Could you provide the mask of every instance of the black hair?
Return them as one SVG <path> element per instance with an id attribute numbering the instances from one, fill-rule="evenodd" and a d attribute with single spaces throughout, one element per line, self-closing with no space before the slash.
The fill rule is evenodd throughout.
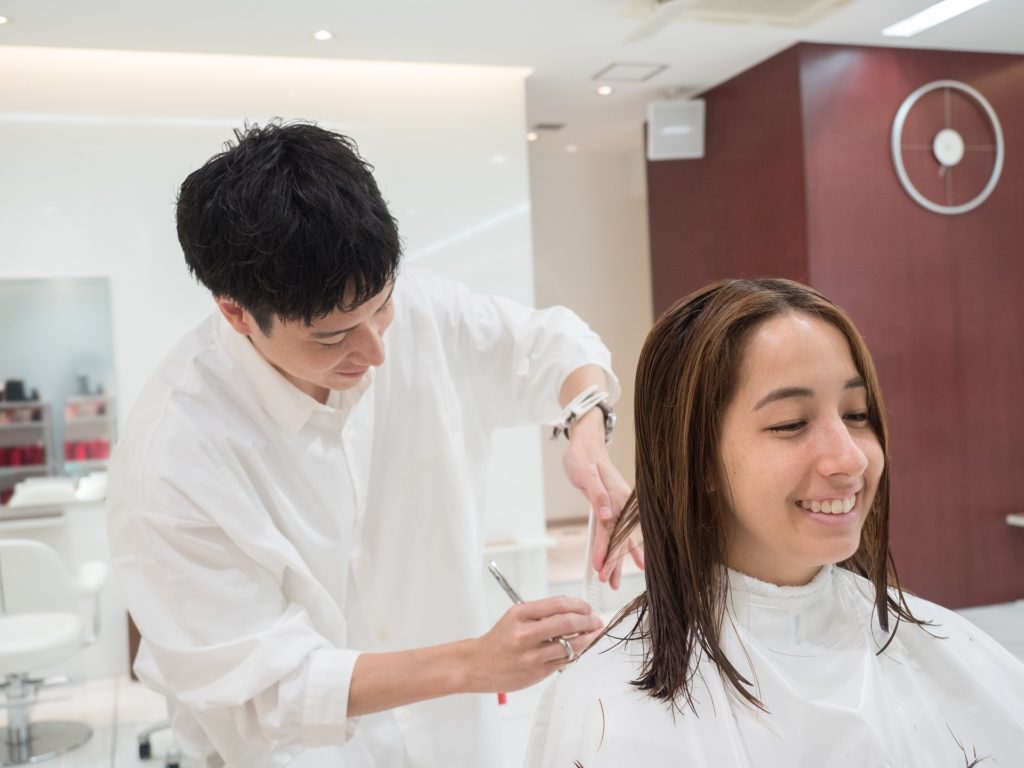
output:
<path id="1" fill-rule="evenodd" d="M 397 273 L 402 250 L 397 227 L 371 173 L 373 168 L 359 156 L 354 140 L 309 123 L 273 121 L 262 127 L 254 124 L 234 131 L 236 140 L 185 179 L 178 196 L 176 213 L 178 237 L 190 272 L 217 297 L 230 298 L 253 315 L 265 335 L 270 333 L 274 316 L 286 321 L 302 320 L 306 324 L 335 310 L 349 311 L 383 291 Z"/>

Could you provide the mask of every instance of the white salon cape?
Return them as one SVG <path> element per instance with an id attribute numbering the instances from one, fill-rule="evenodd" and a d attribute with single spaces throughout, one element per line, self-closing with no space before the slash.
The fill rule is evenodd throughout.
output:
<path id="1" fill-rule="evenodd" d="M 525 766 L 538 768 L 607 768 L 628 766 L 706 768 L 965 768 L 977 756 L 991 756 L 979 766 L 1024 767 L 1024 664 L 963 618 L 930 602 L 907 595 L 912 615 L 935 622 L 928 630 L 902 622 L 887 650 L 877 655 L 886 638 L 873 615 L 872 584 L 846 570 L 831 566 L 823 568 L 806 587 L 778 587 L 729 571 L 730 596 L 721 644 L 729 659 L 746 678 L 757 682 L 755 692 L 770 713 L 757 711 L 738 696 L 705 658 L 699 662 L 693 686 L 696 714 L 680 700 L 682 713 L 630 686 L 640 675 L 644 648 L 638 639 L 621 644 L 607 636 L 548 686 L 536 714 Z M 628 619 L 611 632 L 620 637 L 627 635 L 635 620 Z"/>
<path id="2" fill-rule="evenodd" d="M 492 429 L 557 418 L 559 388 L 570 371 L 590 363 L 610 370 L 609 352 L 580 319 L 565 308 L 536 311 L 506 300 L 474 296 L 461 284 L 409 268 L 396 279 L 393 323 L 384 336 L 386 361 L 351 391 L 335 392 L 321 405 L 290 384 L 217 314 L 184 338 L 149 379 L 125 427 L 110 469 L 109 532 L 115 572 L 144 640 L 135 668 L 143 682 L 165 694 L 187 766 L 376 766 L 479 766 L 493 763 L 500 744 L 495 694 L 451 696 L 354 719 L 346 714 L 352 670 L 359 652 L 404 650 L 477 636 L 487 630 L 483 613 L 482 531 L 483 483 Z M 619 386 L 609 372 L 614 396 Z"/>

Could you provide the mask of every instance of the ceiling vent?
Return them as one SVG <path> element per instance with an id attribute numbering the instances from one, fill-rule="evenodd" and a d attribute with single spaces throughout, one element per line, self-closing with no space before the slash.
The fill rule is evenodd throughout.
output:
<path id="1" fill-rule="evenodd" d="M 778 25 L 801 27 L 813 24 L 846 4 L 850 0 L 653 0 L 655 7 L 667 9 L 671 6 L 674 18 L 690 18 L 702 21 Z"/>
<path id="2" fill-rule="evenodd" d="M 661 64 L 617 63 L 611 63 L 593 75 L 591 79 L 606 82 L 631 82 L 636 83 L 645 82 L 667 69 L 667 65 Z"/>

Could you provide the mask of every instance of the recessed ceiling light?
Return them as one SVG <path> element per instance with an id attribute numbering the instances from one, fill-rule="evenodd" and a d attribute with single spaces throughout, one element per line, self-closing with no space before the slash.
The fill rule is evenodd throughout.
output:
<path id="1" fill-rule="evenodd" d="M 601 96 L 606 96 L 610 95 L 614 93 L 614 88 L 609 85 L 602 85 L 597 87 L 596 93 Z"/>
<path id="2" fill-rule="evenodd" d="M 0 25 L 3 25 L 8 23 L 9 22 L 9 18 L 4 16 L 0 16 Z"/>
<path id="3" fill-rule="evenodd" d="M 529 131 L 526 135 L 526 140 L 532 142 L 538 140 L 539 134 L 535 131 Z"/>
<path id="4" fill-rule="evenodd" d="M 578 151 L 578 146 L 574 144 L 569 144 L 565 146 L 565 151 L 569 153 L 574 153 Z"/>
<path id="5" fill-rule="evenodd" d="M 900 37 L 910 37 L 933 27 L 985 3 L 990 0 L 944 0 L 882 30 L 882 35 Z"/>
<path id="6" fill-rule="evenodd" d="M 321 42 L 330 40 L 333 38 L 333 34 L 327 30 L 319 30 L 313 33 L 314 39 Z"/>
<path id="7" fill-rule="evenodd" d="M 490 157 L 490 161 L 494 164 L 503 164 L 507 162 L 507 156 L 500 154 L 496 154 Z"/>

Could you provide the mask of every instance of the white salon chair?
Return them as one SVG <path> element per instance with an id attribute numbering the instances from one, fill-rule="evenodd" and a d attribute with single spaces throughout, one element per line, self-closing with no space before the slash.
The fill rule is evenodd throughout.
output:
<path id="1" fill-rule="evenodd" d="M 107 566 L 98 560 L 83 564 L 76 579 L 70 575 L 60 557 L 53 549 L 38 541 L 10 539 L 0 541 L 0 687 L 6 695 L 0 706 L 7 709 L 7 727 L 0 729 L 0 767 L 40 762 L 82 746 L 91 738 L 92 730 L 87 724 L 67 721 L 30 722 L 29 713 L 39 687 L 50 682 L 33 676 L 38 671 L 67 660 L 83 647 L 95 641 L 100 626 L 99 593 L 107 578 Z"/>

